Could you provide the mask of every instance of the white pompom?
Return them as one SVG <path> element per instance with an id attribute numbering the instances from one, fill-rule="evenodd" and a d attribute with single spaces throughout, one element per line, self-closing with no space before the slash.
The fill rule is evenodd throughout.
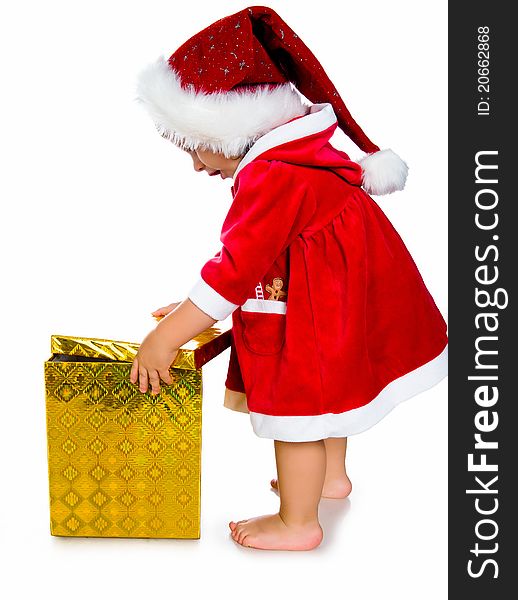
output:
<path id="1" fill-rule="evenodd" d="M 384 195 L 403 190 L 406 182 L 408 171 L 408 165 L 394 152 L 390 149 L 384 149 L 367 155 L 357 161 L 362 166 L 362 186 L 368 194 L 379 195 Z"/>

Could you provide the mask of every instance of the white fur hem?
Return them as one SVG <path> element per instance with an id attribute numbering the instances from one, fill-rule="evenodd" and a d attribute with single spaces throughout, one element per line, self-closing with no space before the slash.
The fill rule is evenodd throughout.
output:
<path id="1" fill-rule="evenodd" d="M 442 352 L 433 359 L 420 367 L 391 382 L 367 405 L 338 414 L 330 413 L 320 415 L 300 416 L 275 416 L 250 412 L 250 419 L 254 432 L 259 437 L 294 442 L 313 441 L 333 437 L 346 437 L 363 432 L 373 426 L 389 413 L 396 405 L 409 398 L 430 388 L 438 383 L 448 374 L 448 344 Z"/>
<path id="2" fill-rule="evenodd" d="M 299 93 L 291 83 L 255 86 L 251 89 L 235 90 L 224 92 L 207 93 L 195 90 L 192 86 L 182 87 L 180 75 L 172 69 L 168 61 L 162 56 L 142 70 L 137 79 L 137 97 L 134 99 L 144 105 L 161 134 L 183 148 L 191 150 L 200 147 L 215 152 L 222 152 L 228 157 L 242 156 L 254 141 L 272 129 L 296 117 L 306 114 L 308 107 Z"/>
<path id="3" fill-rule="evenodd" d="M 233 303 L 229 301 L 220 294 L 200 277 L 195 284 L 187 294 L 188 298 L 201 310 L 214 319 L 219 320 L 225 320 L 239 305 Z"/>

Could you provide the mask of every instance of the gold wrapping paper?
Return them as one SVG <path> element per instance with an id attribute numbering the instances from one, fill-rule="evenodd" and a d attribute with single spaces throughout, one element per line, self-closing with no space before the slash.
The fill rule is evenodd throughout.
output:
<path id="1" fill-rule="evenodd" d="M 225 330 L 213 326 L 181 347 L 170 371 L 174 382 L 168 385 L 161 381 L 161 394 L 142 393 L 129 379 L 131 364 L 140 344 L 93 338 L 51 335 L 51 358 L 44 363 L 47 427 L 47 439 L 51 534 L 58 536 L 163 538 L 200 538 L 202 388 L 202 365 L 230 346 L 230 327 Z"/>

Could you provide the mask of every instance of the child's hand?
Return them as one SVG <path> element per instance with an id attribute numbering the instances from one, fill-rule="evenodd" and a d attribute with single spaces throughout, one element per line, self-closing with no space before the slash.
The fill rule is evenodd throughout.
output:
<path id="1" fill-rule="evenodd" d="M 150 332 L 143 340 L 135 357 L 132 366 L 130 376 L 130 381 L 135 384 L 140 377 L 139 388 L 142 393 L 146 393 L 150 384 L 152 386 L 152 395 L 160 393 L 160 378 L 167 384 L 174 383 L 169 372 L 169 368 L 176 357 L 179 349 L 171 349 L 170 345 L 163 336 L 163 332 L 156 329 Z"/>
<path id="2" fill-rule="evenodd" d="M 176 303 L 172 303 L 168 306 L 157 309 L 151 313 L 154 317 L 163 317 L 165 316 L 174 310 L 180 303 L 181 302 L 174 302 Z"/>

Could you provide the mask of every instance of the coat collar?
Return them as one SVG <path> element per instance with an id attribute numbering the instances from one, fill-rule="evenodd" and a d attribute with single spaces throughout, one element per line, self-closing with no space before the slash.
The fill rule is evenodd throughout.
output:
<path id="1" fill-rule="evenodd" d="M 300 117 L 273 129 L 259 138 L 250 148 L 240 161 L 234 173 L 233 178 L 234 181 L 241 170 L 247 165 L 266 151 L 282 144 L 324 131 L 338 121 L 330 103 L 320 103 L 311 105 L 308 115 Z"/>

